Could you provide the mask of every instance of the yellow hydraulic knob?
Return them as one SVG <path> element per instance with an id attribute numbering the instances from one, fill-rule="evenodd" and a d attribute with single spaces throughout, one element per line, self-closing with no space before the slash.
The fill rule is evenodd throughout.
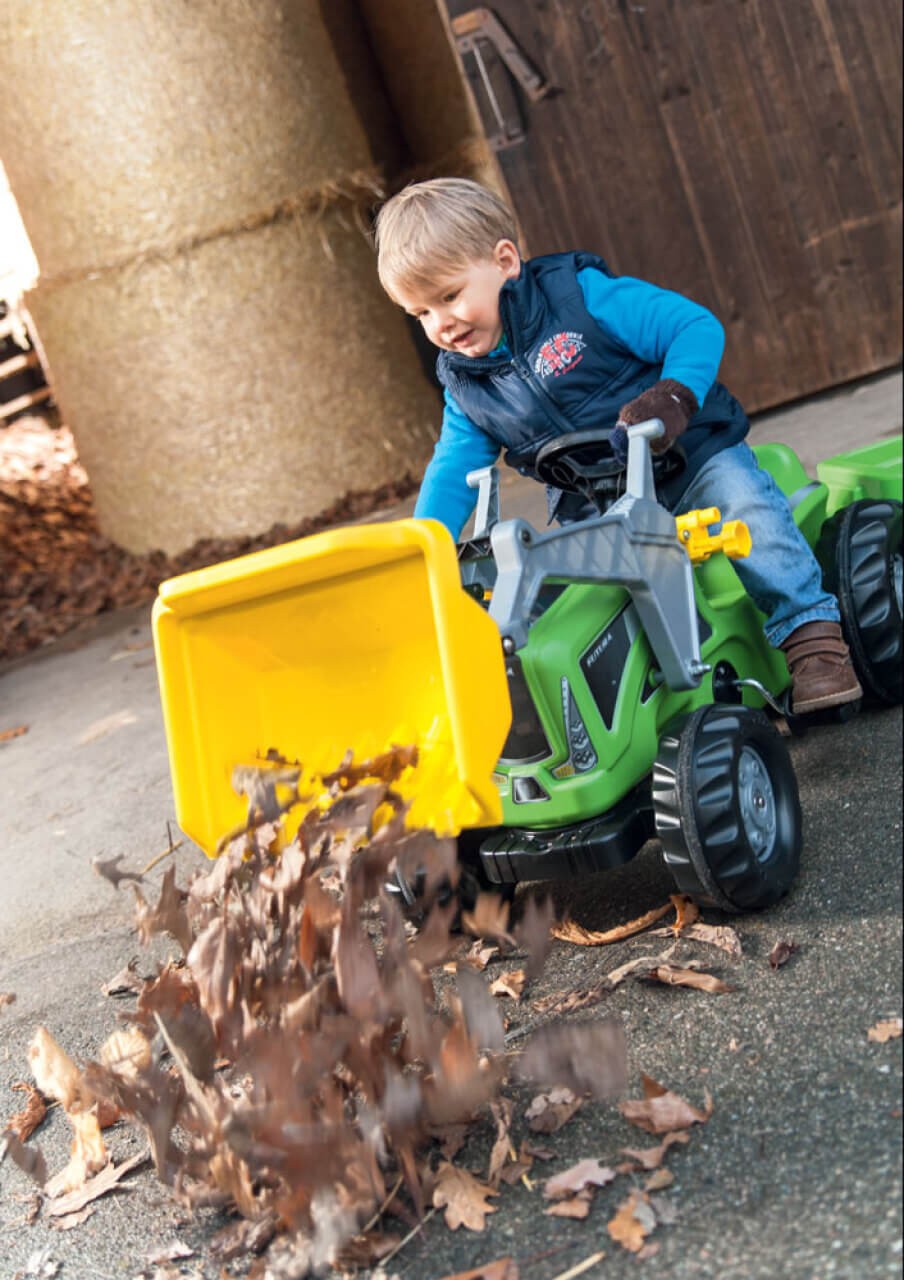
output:
<path id="1" fill-rule="evenodd" d="M 716 552 L 722 551 L 731 560 L 749 555 L 751 547 L 751 538 L 747 525 L 741 520 L 727 521 L 717 534 L 709 533 L 709 526 L 720 521 L 721 515 L 718 508 L 697 509 L 676 517 L 678 539 L 684 546 L 693 563 L 703 562 Z"/>

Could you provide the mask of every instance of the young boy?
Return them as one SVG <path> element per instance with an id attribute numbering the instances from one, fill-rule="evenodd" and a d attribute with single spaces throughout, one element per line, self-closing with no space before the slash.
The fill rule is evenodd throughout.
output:
<path id="1" fill-rule="evenodd" d="M 710 312 L 680 295 L 631 277 L 614 277 L 600 258 L 581 251 L 521 259 L 513 213 L 494 193 L 467 179 L 439 179 L 410 185 L 381 207 L 376 226 L 379 278 L 390 297 L 420 322 L 428 339 L 441 350 L 436 364 L 445 404 L 441 434 L 418 496 L 414 515 L 439 519 L 457 540 L 477 498 L 465 481 L 469 471 L 493 464 L 500 454 L 523 475 L 533 475 L 537 451 L 556 436 L 581 429 L 612 427 L 613 448 L 623 457 L 626 451 L 625 427 L 657 416 L 666 432 L 652 447 L 663 452 L 679 439 L 687 463 L 682 473 L 660 486 L 659 497 L 675 514 L 716 505 L 724 520 L 743 519 L 751 529 L 752 553 L 733 563 L 748 593 L 766 616 L 766 639 L 784 651 L 792 678 L 792 710 L 800 715 L 856 700 L 862 695 L 841 630 L 837 601 L 822 589 L 820 567 L 794 522 L 787 500 L 744 442 L 750 426 L 740 403 L 715 379 L 725 343 L 722 326 Z M 578 497 L 549 490 L 549 515 L 563 523 L 587 513 Z"/>

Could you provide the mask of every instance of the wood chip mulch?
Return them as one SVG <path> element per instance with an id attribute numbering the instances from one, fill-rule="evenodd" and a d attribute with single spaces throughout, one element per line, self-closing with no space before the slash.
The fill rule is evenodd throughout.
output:
<path id="1" fill-rule="evenodd" d="M 115 545 L 99 531 L 88 479 L 78 460 L 72 434 L 50 416 L 26 416 L 0 427 L 0 662 L 19 657 L 50 642 L 98 614 L 152 600 L 162 579 L 367 516 L 412 494 L 418 483 L 410 474 L 373 491 L 348 493 L 318 515 L 292 526 L 276 525 L 257 536 L 202 540 L 186 551 L 170 558 L 160 551 L 136 556 Z"/>

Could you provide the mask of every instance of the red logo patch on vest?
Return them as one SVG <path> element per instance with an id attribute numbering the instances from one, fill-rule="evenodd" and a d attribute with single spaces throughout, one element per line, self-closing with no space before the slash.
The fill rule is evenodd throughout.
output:
<path id="1" fill-rule="evenodd" d="M 534 363 L 534 372 L 543 377 L 552 376 L 560 376 L 576 366 L 584 357 L 580 354 L 586 346 L 581 334 L 573 332 L 561 332 L 544 342 L 539 350 Z"/>

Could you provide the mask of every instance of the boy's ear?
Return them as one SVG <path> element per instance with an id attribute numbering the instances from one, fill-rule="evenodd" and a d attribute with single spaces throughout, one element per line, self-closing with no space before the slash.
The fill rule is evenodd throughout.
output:
<path id="1" fill-rule="evenodd" d="M 506 278 L 515 278 L 520 274 L 521 262 L 520 253 L 515 243 L 508 239 L 500 239 L 495 246 L 493 256 L 496 263 L 502 271 Z"/>

